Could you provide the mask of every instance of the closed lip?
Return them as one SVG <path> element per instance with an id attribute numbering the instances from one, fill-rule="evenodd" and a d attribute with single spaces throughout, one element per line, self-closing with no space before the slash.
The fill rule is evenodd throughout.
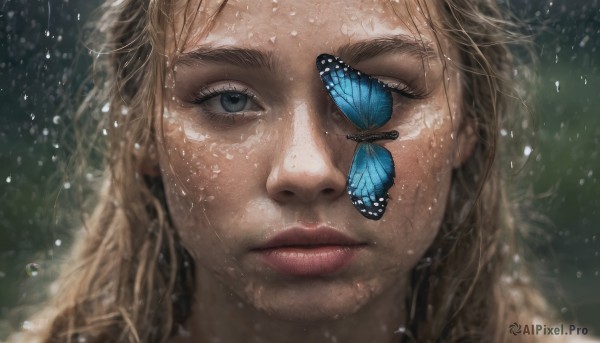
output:
<path id="1" fill-rule="evenodd" d="M 367 244 L 358 241 L 341 232 L 326 226 L 320 226 L 315 228 L 303 227 L 293 227 L 277 234 L 256 248 L 251 250 L 257 253 L 260 260 L 273 270 L 282 274 L 299 277 L 314 277 L 333 274 L 340 271 L 352 262 L 356 254 Z"/>
<path id="2" fill-rule="evenodd" d="M 309 248 L 313 246 L 361 246 L 367 244 L 358 241 L 339 231 L 327 226 L 320 226 L 316 228 L 302 227 L 293 227 L 276 234 L 265 242 L 252 250 L 263 250 L 287 247 L 304 247 Z"/>

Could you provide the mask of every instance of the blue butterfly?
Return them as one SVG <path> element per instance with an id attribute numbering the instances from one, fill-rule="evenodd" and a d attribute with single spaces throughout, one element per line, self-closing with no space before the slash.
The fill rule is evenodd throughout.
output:
<path id="1" fill-rule="evenodd" d="M 400 135 L 395 130 L 388 132 L 374 132 L 391 120 L 393 100 L 390 89 L 379 80 L 352 68 L 337 57 L 326 54 L 320 54 L 316 61 L 321 80 L 334 102 L 341 111 L 360 131 L 356 134 L 348 134 L 347 138 L 359 143 L 354 155 L 347 181 L 347 190 L 353 205 L 364 217 L 373 220 L 381 219 L 385 211 L 389 198 L 388 191 L 394 183 L 395 173 L 395 168 L 391 153 L 384 147 L 373 142 L 386 139 L 394 140 Z"/>

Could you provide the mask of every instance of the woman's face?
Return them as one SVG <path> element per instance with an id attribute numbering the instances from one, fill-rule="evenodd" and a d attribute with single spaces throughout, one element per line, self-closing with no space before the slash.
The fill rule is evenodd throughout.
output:
<path id="1" fill-rule="evenodd" d="M 210 29 L 202 32 L 204 22 L 218 8 L 214 2 L 204 3 L 181 55 L 174 60 L 175 72 L 162 119 L 164 134 L 158 134 L 160 165 L 165 183 L 169 210 L 182 242 L 195 259 L 199 274 L 217 280 L 247 304 L 280 318 L 316 320 L 352 314 L 380 296 L 400 291 L 411 271 L 435 237 L 443 217 L 453 168 L 459 165 L 469 150 L 468 137 L 460 130 L 459 75 L 453 67 L 456 51 L 443 39 L 438 42 L 425 21 L 422 9 L 408 1 L 392 6 L 383 1 L 238 1 L 229 1 Z M 391 152 L 395 165 L 395 183 L 389 190 L 390 199 L 384 217 L 377 221 L 366 219 L 353 206 L 346 191 L 346 180 L 357 143 L 346 138 L 346 134 L 359 132 L 335 107 L 320 80 L 314 60 L 322 52 L 339 56 L 353 67 L 417 98 L 393 92 L 393 117 L 380 131 L 398 130 L 398 140 L 377 142 Z"/>

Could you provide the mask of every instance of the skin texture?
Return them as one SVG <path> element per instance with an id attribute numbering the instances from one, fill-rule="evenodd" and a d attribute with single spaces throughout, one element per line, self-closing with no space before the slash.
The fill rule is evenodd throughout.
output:
<path id="1" fill-rule="evenodd" d="M 442 40 L 438 42 L 411 1 L 391 7 L 383 2 L 343 1 L 311 2 L 230 0 L 210 30 L 202 33 L 204 21 L 217 9 L 214 3 L 203 4 L 197 20 L 191 25 L 192 34 L 182 50 L 184 55 L 200 48 L 230 47 L 257 50 L 271 55 L 272 69 L 179 58 L 163 116 L 156 118 L 163 128 L 157 135 L 158 161 L 166 189 L 169 210 L 182 241 L 196 261 L 198 284 L 194 313 L 182 337 L 175 339 L 182 342 L 297 341 L 387 342 L 399 338 L 393 332 L 404 324 L 406 287 L 411 272 L 438 232 L 448 196 L 452 170 L 466 159 L 473 144 L 473 136 L 460 117 L 460 76 L 449 62 L 444 73 L 443 60 L 456 60 L 454 48 Z M 434 55 L 424 59 L 401 49 L 383 53 L 353 63 L 353 56 L 339 56 L 357 69 L 377 77 L 392 86 L 420 91 L 423 99 L 413 99 L 394 93 L 394 115 L 381 131 L 398 130 L 398 140 L 379 142 L 392 153 L 397 173 L 385 216 L 379 221 L 366 220 L 353 208 L 344 187 L 356 144 L 344 136 L 358 131 L 339 113 L 327 95 L 316 70 L 315 59 L 320 53 L 338 54 L 343 45 L 385 37 L 399 37 L 431 46 Z M 251 250 L 279 231 L 299 225 L 312 227 L 323 223 L 366 245 L 343 270 L 328 276 L 297 277 L 281 274 L 268 267 Z M 200 94 L 222 91 L 244 91 L 254 96 L 241 114 L 223 115 L 218 96 L 199 105 L 193 101 Z"/>

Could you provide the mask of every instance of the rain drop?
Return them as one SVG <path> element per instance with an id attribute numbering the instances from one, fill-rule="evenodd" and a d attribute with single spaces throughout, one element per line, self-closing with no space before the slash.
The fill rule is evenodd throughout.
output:
<path id="1" fill-rule="evenodd" d="M 7 177 L 6 178 L 6 183 L 11 183 L 12 179 L 12 178 L 13 177 L 9 176 Z"/>
<path id="2" fill-rule="evenodd" d="M 104 104 L 101 110 L 104 114 L 105 113 L 109 112 L 110 108 L 110 104 L 108 102 Z"/>
<path id="3" fill-rule="evenodd" d="M 577 271 L 576 273 L 576 277 L 579 279 L 580 278 L 582 278 L 583 272 L 581 271 Z"/>
<path id="4" fill-rule="evenodd" d="M 532 148 L 528 145 L 524 147 L 524 151 L 523 152 L 524 156 L 529 156 L 531 154 L 532 150 Z"/>
<path id="5" fill-rule="evenodd" d="M 61 117 L 57 115 L 53 117 L 52 122 L 56 125 L 58 125 L 60 123 Z"/>
<path id="6" fill-rule="evenodd" d="M 49 37 L 50 35 L 50 31 L 49 30 L 45 30 L 45 36 Z"/>
<path id="7" fill-rule="evenodd" d="M 555 81 L 556 92 L 559 93 L 560 91 L 560 83 L 559 81 Z"/>
<path id="8" fill-rule="evenodd" d="M 30 263 L 26 265 L 25 270 L 28 276 L 33 277 L 37 276 L 39 274 L 40 270 L 40 266 L 36 263 Z"/>
<path id="9" fill-rule="evenodd" d="M 45 56 L 47 58 L 45 59 L 50 59 L 51 56 L 49 51 L 48 51 Z"/>
<path id="10" fill-rule="evenodd" d="M 60 247 L 62 245 L 62 241 L 60 239 L 56 239 L 54 243 L 56 245 L 54 246 Z"/>
<path id="11" fill-rule="evenodd" d="M 63 186 L 65 190 L 67 190 L 71 188 L 71 183 L 67 181 L 68 182 L 64 182 Z"/>

